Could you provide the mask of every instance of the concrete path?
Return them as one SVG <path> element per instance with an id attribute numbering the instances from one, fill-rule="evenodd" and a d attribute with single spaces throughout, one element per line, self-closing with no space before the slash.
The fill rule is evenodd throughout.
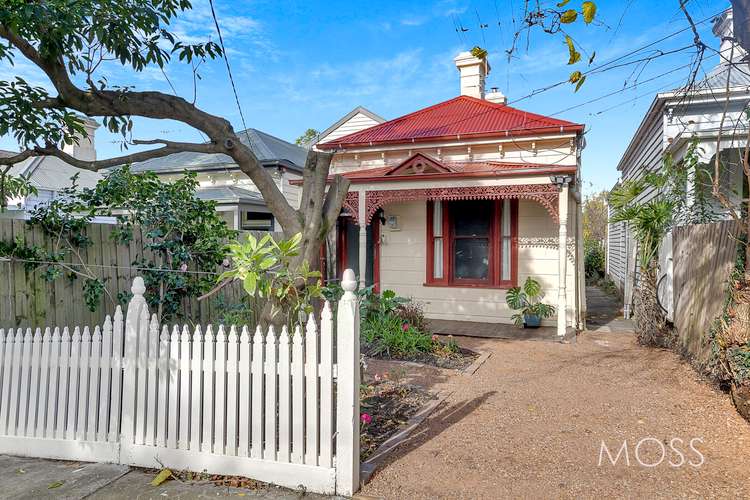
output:
<path id="1" fill-rule="evenodd" d="M 128 472 L 130 467 L 118 465 L 83 463 L 78 462 L 46 460 L 0 455 L 0 497 L 18 499 L 61 498 L 73 499 L 84 498 L 113 482 Z"/>
<path id="2" fill-rule="evenodd" d="M 211 483 L 168 481 L 157 487 L 149 485 L 156 472 L 121 465 L 49 460 L 0 455 L 0 498 L 26 500 L 51 498 L 62 499 L 142 500 L 171 498 L 186 499 L 197 499 L 223 497 L 247 497 L 278 500 L 315 499 L 330 498 L 318 495 L 301 493 L 274 487 L 263 487 L 256 490 L 215 486 Z"/>
<path id="3" fill-rule="evenodd" d="M 588 331 L 609 332 L 633 332 L 633 326 L 632 321 L 628 319 L 624 319 L 622 312 L 622 301 L 605 292 L 597 287 L 587 285 L 586 290 L 587 307 L 586 324 Z"/>
<path id="4" fill-rule="evenodd" d="M 454 498 L 750 498 L 750 469 L 745 458 L 750 455 L 750 427 L 737 413 L 727 395 L 712 388 L 673 352 L 639 347 L 630 333 L 582 333 L 575 344 L 459 338 L 460 343 L 492 354 L 473 376 L 442 373 L 423 381 L 453 393 L 415 432 L 361 491 L 362 495 L 391 499 Z M 627 450 L 613 466 L 604 453 L 601 464 L 602 442 L 615 458 L 625 442 Z M 682 456 L 668 448 L 671 442 Z M 697 452 L 689 447 L 691 439 Z"/>

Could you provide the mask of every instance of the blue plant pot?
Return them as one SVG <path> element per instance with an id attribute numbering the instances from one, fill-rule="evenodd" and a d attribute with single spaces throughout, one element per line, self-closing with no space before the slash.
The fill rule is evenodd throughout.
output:
<path id="1" fill-rule="evenodd" d="M 524 328 L 539 328 L 541 325 L 541 318 L 537 315 L 524 315 Z"/>

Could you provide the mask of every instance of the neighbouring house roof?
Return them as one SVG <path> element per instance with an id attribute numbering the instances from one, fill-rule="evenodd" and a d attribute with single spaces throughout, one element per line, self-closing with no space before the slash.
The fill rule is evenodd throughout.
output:
<path id="1" fill-rule="evenodd" d="M 17 176 L 22 175 L 28 177 L 31 184 L 38 189 L 57 191 L 72 186 L 72 176 L 78 174 L 78 187 L 83 188 L 92 188 L 103 178 L 102 174 L 73 166 L 54 156 L 42 156 L 40 157 L 33 157 L 15 165 L 9 171 L 10 175 Z"/>
<path id="2" fill-rule="evenodd" d="M 210 200 L 214 201 L 218 204 L 249 204 L 265 206 L 265 202 L 261 194 L 253 191 L 236 186 L 209 186 L 205 187 L 201 187 L 196 190 L 196 198 L 203 200 Z"/>
<path id="3" fill-rule="evenodd" d="M 319 134 L 316 142 L 325 141 L 326 137 L 353 118 L 359 114 L 361 114 L 380 124 L 385 122 L 386 120 L 380 116 L 361 106 L 357 106 L 325 130 Z"/>
<path id="4" fill-rule="evenodd" d="M 432 140 L 513 135 L 522 135 L 532 133 L 570 132 L 583 130 L 583 125 L 520 110 L 506 105 L 462 95 L 457 97 L 360 131 L 317 145 L 321 149 L 331 149 L 382 144 L 422 142 Z"/>
<path id="5" fill-rule="evenodd" d="M 251 128 L 237 133 L 242 143 L 249 146 L 263 166 L 269 167 L 276 166 L 282 166 L 299 172 L 303 168 L 308 152 L 305 148 L 300 147 L 261 131 Z M 234 161 L 231 157 L 223 154 L 211 154 L 191 152 L 181 152 L 164 157 L 136 163 L 131 166 L 131 171 L 136 172 L 152 171 L 156 173 L 173 173 L 188 170 L 198 171 L 219 169 L 236 168 Z"/>
<path id="6" fill-rule="evenodd" d="M 678 88 L 670 91 L 657 94 L 632 137 L 617 166 L 617 170 L 621 171 L 647 133 L 652 122 L 659 119 L 663 116 L 665 104 L 671 100 L 680 99 L 680 108 L 683 113 L 692 106 L 705 106 L 705 102 L 696 98 L 704 95 L 710 98 L 717 110 L 723 106 L 722 96 L 726 96 L 727 83 L 729 83 L 729 93 L 747 93 L 750 89 L 750 62 L 733 62 L 731 72 L 728 62 L 722 62 L 716 66 L 702 79 L 694 83 L 690 89 Z M 692 99 L 685 99 L 688 95 Z"/>
<path id="7" fill-rule="evenodd" d="M 730 72 L 730 64 L 723 62 L 711 70 L 703 79 L 696 83 L 695 87 L 698 89 L 726 89 L 728 78 L 730 88 L 743 87 L 750 87 L 750 63 L 746 62 L 734 62 L 731 66 Z"/>

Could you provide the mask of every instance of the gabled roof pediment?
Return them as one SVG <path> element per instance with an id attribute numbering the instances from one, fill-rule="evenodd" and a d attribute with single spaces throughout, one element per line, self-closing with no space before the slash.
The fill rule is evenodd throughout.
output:
<path id="1" fill-rule="evenodd" d="M 412 156 L 386 173 L 386 176 L 416 175 L 442 173 L 449 173 L 451 170 L 436 160 L 422 153 L 417 153 Z"/>

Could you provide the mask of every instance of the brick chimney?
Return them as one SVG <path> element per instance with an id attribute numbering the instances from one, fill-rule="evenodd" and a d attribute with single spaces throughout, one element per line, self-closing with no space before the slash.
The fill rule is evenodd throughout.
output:
<path id="1" fill-rule="evenodd" d="M 95 136 L 95 132 L 99 125 L 97 122 L 89 118 L 82 118 L 85 135 L 75 134 L 78 141 L 68 145 L 67 144 L 63 145 L 63 151 L 69 154 L 75 158 L 84 161 L 96 161 Z"/>
<path id="2" fill-rule="evenodd" d="M 485 99 L 485 80 L 490 71 L 490 66 L 486 59 L 480 59 L 472 55 L 469 51 L 458 53 L 454 61 L 460 73 L 460 95 L 466 95 L 481 99 Z"/>

